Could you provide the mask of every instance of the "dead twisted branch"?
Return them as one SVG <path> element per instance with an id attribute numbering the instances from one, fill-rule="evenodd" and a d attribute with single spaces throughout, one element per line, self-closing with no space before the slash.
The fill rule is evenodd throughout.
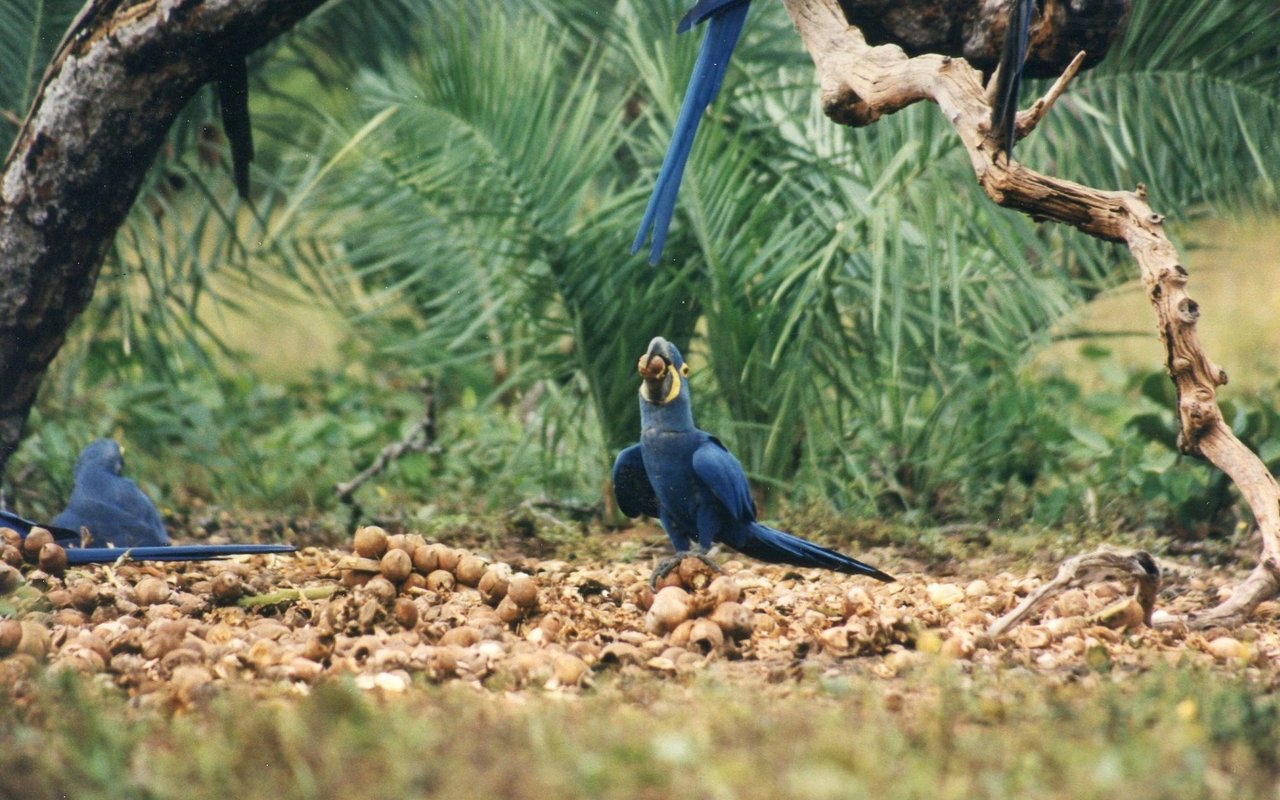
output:
<path id="1" fill-rule="evenodd" d="M 1099 239 L 1126 244 L 1135 259 L 1154 310 L 1168 373 L 1177 390 L 1181 451 L 1204 457 L 1228 474 L 1248 502 L 1259 526 L 1263 544 L 1260 563 L 1221 605 L 1181 620 L 1158 614 L 1156 624 L 1186 624 L 1194 628 L 1241 624 L 1257 604 L 1280 591 L 1280 487 L 1259 458 L 1238 439 L 1224 422 L 1216 400 L 1216 387 L 1227 384 L 1227 373 L 1207 357 L 1195 333 L 1200 307 L 1186 292 L 1188 274 L 1163 229 L 1163 216 L 1150 209 L 1142 185 L 1131 191 L 1105 191 L 1039 173 L 1002 155 L 997 159 L 989 134 L 990 103 L 979 72 L 962 59 L 930 54 L 909 57 L 896 45 L 869 46 L 861 32 L 847 24 L 836 0 L 782 0 L 816 66 L 825 111 L 833 121 L 858 127 L 917 102 L 928 101 L 937 105 L 965 147 L 979 185 L 995 203 L 1027 214 L 1037 221 L 1061 222 Z M 1080 62 L 1077 58 L 1047 94 L 1018 116 L 1018 137 L 1029 135 L 1065 90 Z"/>

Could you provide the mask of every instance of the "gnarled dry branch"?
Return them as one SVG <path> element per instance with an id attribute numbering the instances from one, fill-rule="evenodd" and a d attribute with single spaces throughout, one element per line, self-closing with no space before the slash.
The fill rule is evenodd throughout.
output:
<path id="1" fill-rule="evenodd" d="M 1240 624 L 1258 603 L 1278 593 L 1280 583 L 1280 486 L 1257 456 L 1236 438 L 1224 421 L 1216 401 L 1216 387 L 1227 384 L 1227 373 L 1207 357 L 1195 333 L 1200 306 L 1186 294 L 1188 274 L 1163 229 L 1163 216 L 1150 209 L 1142 185 L 1131 191 L 1104 191 L 1040 173 L 1002 156 L 999 160 L 989 134 L 990 107 L 978 72 L 963 59 L 927 54 L 909 58 L 897 45 L 870 46 L 858 29 L 847 25 L 836 0 L 783 0 L 816 66 L 825 111 L 835 122 L 860 127 L 921 100 L 936 103 L 963 143 L 980 186 L 995 203 L 1030 215 L 1033 219 L 1067 224 L 1097 238 L 1126 244 L 1137 262 L 1146 292 L 1156 313 L 1159 336 L 1165 349 L 1167 370 L 1178 392 L 1179 446 L 1184 453 L 1203 456 L 1230 476 L 1251 507 L 1262 535 L 1263 550 L 1260 564 L 1222 605 L 1182 621 L 1193 627 Z M 1026 135 L 1052 103 L 1046 98 L 1041 111 L 1022 112 L 1018 119 L 1018 134 Z"/>
<path id="2" fill-rule="evenodd" d="M 1136 586 L 1135 598 L 1142 609 L 1144 622 L 1151 626 L 1156 598 L 1161 579 L 1159 567 L 1149 554 L 1142 551 L 1127 553 L 1104 547 L 1096 551 L 1075 556 L 1064 561 L 1053 579 L 1029 594 L 1022 603 L 993 623 L 986 633 L 993 638 L 1004 634 L 1077 581 L 1083 581 L 1100 574 L 1104 576 L 1116 575 L 1132 579 Z"/>

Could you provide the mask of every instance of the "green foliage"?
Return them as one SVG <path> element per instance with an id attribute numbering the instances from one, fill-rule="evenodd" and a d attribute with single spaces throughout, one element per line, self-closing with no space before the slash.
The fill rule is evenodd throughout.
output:
<path id="1" fill-rule="evenodd" d="M 252 207 L 235 200 L 209 98 L 193 101 L 114 248 L 94 304 L 65 354 L 26 453 L 50 478 L 82 437 L 119 428 L 141 440 L 245 471 L 242 483 L 206 475 L 215 494 L 328 507 L 325 488 L 396 437 L 417 399 L 399 388 L 376 398 L 361 382 L 387 387 L 395 375 L 433 375 L 447 415 L 436 455 L 408 458 L 383 488 L 441 485 L 490 500 L 526 490 L 592 496 L 616 449 L 638 435 L 633 361 L 653 334 L 672 337 L 690 355 L 699 422 L 729 441 L 756 482 L 794 501 L 817 499 L 857 513 L 905 513 L 909 519 L 1106 517 L 1113 502 L 1148 520 L 1220 526 L 1234 505 L 1221 480 L 1177 460 L 1158 442 L 1167 408 L 1146 402 L 1083 422 L 1060 421 L 1105 400 L 1084 398 L 1069 380 L 1032 381 L 1023 370 L 1069 310 L 1127 276 L 1115 248 L 995 207 L 975 187 L 966 157 L 933 107 L 915 106 L 856 132 L 834 125 L 822 115 L 809 64 L 781 7 L 756 4 L 720 98 L 703 123 L 682 189 L 664 261 L 654 269 L 627 253 L 681 100 L 699 39 L 671 32 L 684 4 L 540 0 L 514 8 L 400 0 L 385 14 L 361 0 L 329 4 L 254 67 L 254 118 L 259 150 Z M 1274 73 L 1276 12 L 1264 3 L 1181 1 L 1138 6 L 1128 36 L 1102 67 L 1079 79 L 1021 153 L 1024 160 L 1103 187 L 1147 181 L 1162 210 L 1181 217 L 1203 208 L 1275 203 L 1276 102 L 1265 80 Z M 208 314 L 253 293 L 302 297 L 342 310 L 353 368 L 292 387 L 244 378 L 245 363 L 212 333 Z M 66 399 L 86 392 L 134 410 L 84 410 Z M 1267 437 L 1275 426 L 1261 409 L 1238 423 Z M 316 406 L 335 391 L 352 391 L 353 405 Z M 1175 509 L 1157 500 L 1171 493 L 1188 504 Z M 290 458 L 263 459 L 262 448 L 285 450 Z"/>

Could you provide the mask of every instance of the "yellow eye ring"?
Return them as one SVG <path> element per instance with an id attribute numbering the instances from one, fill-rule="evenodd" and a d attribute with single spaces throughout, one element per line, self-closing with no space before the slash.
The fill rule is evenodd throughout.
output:
<path id="1" fill-rule="evenodd" d="M 680 372 L 682 376 L 686 377 L 690 374 L 690 369 L 687 363 L 681 365 Z"/>

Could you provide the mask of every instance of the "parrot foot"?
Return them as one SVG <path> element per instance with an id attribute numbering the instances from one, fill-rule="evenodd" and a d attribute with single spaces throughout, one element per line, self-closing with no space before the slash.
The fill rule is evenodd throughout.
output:
<path id="1" fill-rule="evenodd" d="M 723 572 L 719 566 L 709 558 L 705 551 L 699 550 L 690 550 L 688 551 L 679 551 L 659 561 L 652 573 L 649 582 L 650 589 L 654 592 L 658 591 L 657 583 L 668 576 L 671 572 L 678 568 L 686 558 L 695 558 L 699 560 L 709 568 L 711 572 L 718 574 Z"/>

